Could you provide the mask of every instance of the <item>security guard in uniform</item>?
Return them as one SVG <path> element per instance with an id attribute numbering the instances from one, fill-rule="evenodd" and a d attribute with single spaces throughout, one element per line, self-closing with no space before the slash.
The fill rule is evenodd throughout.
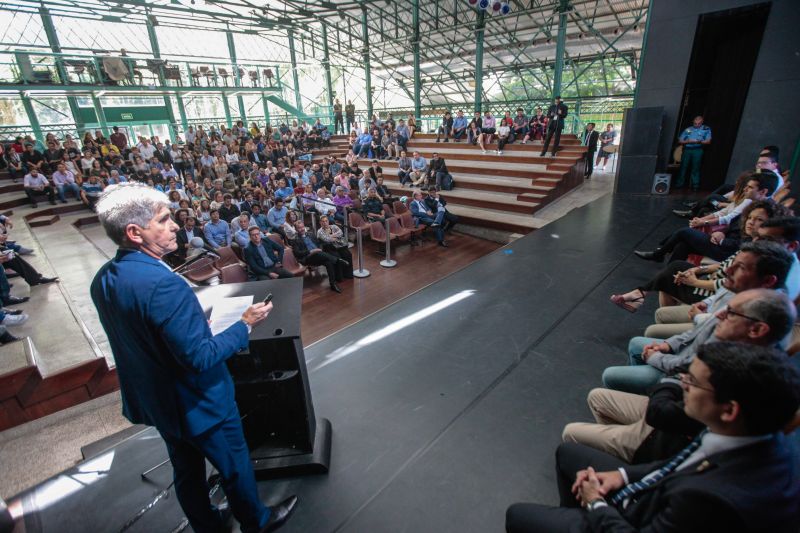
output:
<path id="1" fill-rule="evenodd" d="M 691 168 L 691 189 L 695 191 L 699 189 L 700 183 L 700 168 L 702 160 L 704 146 L 710 144 L 712 137 L 711 130 L 708 126 L 704 125 L 702 116 L 698 116 L 693 119 L 693 125 L 682 131 L 679 137 L 679 144 L 683 146 L 683 151 L 680 172 L 675 188 L 681 188 L 685 185 L 686 179 L 686 174 Z"/>

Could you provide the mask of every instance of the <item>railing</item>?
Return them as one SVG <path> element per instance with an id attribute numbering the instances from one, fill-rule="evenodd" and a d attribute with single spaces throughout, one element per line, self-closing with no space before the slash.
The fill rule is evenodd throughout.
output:
<path id="1" fill-rule="evenodd" d="M 47 85 L 161 87 L 197 88 L 202 87 L 256 89 L 281 89 L 278 66 L 273 64 L 264 64 L 245 61 L 236 63 L 202 62 L 191 62 L 122 55 L 80 55 L 45 53 L 36 51 L 18 51 L 0 53 L 0 85 L 22 85 L 26 86 Z"/>
<path id="2" fill-rule="evenodd" d="M 606 123 L 613 123 L 620 133 L 624 109 L 632 106 L 632 99 L 621 98 L 612 100 L 604 99 L 567 102 L 570 108 L 565 127 L 564 133 L 581 134 L 587 122 L 595 122 L 597 130 L 604 131 Z M 463 108 L 467 116 L 468 106 L 452 105 L 450 106 L 428 106 L 422 111 L 423 117 L 417 117 L 418 130 L 424 133 L 437 130 L 441 122 L 441 116 L 447 108 L 452 112 Z M 500 102 L 485 106 L 497 116 L 501 116 L 506 109 L 515 114 L 516 107 L 522 107 L 528 115 L 538 104 L 546 110 L 549 102 L 530 102 L 532 103 L 512 102 L 506 103 Z M 53 133 L 62 141 L 65 135 L 82 136 L 84 131 L 78 131 L 75 124 L 43 124 L 40 129 L 45 133 Z M 0 140 L 12 140 L 18 135 L 34 134 L 32 127 L 28 125 L 0 126 Z M 202 126 L 208 133 L 212 126 L 217 130 L 227 122 L 225 117 L 188 118 L 187 124 L 195 127 Z M 289 125 L 296 120 L 302 124 L 302 119 L 287 113 L 271 113 L 268 122 L 276 132 L 281 123 Z M 408 118 L 408 110 L 403 108 L 377 108 L 373 111 L 384 121 L 391 111 L 395 120 Z M 265 128 L 264 115 L 253 115 L 247 117 L 246 127 L 248 131 L 254 121 L 263 132 Z M 333 134 L 334 126 L 332 115 L 328 118 L 324 114 L 319 117 Z M 368 123 L 365 111 L 356 111 L 356 121 L 362 126 Z M 183 137 L 185 130 L 181 124 L 170 124 L 172 131 L 176 131 Z M 94 131 L 96 125 L 90 125 L 86 131 Z M 231 116 L 234 123 L 240 119 L 236 116 Z M 316 117 L 313 113 L 305 114 Z"/>

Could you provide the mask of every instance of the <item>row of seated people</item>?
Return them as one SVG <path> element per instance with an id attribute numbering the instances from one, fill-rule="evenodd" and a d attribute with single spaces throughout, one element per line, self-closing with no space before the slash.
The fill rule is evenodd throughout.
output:
<path id="1" fill-rule="evenodd" d="M 800 422 L 800 373 L 796 353 L 800 351 L 800 328 L 797 323 L 797 303 L 800 298 L 800 266 L 796 254 L 800 246 L 800 218 L 772 197 L 779 184 L 773 172 L 749 172 L 738 193 L 748 202 L 735 216 L 726 218 L 739 205 L 729 197 L 732 208 L 707 214 L 715 232 L 724 232 L 726 254 L 706 255 L 710 233 L 699 247 L 673 252 L 673 261 L 645 285 L 625 294 L 612 296 L 612 302 L 629 311 L 636 311 L 648 294 L 658 292 L 660 307 L 656 313 L 656 323 L 628 343 L 625 366 L 611 366 L 602 373 L 603 387 L 591 390 L 587 401 L 595 422 L 568 423 L 555 456 L 560 507 L 521 502 L 510 507 L 506 515 L 506 531 L 676 531 L 795 532 L 800 521 L 800 458 L 796 444 Z"/>
<path id="2" fill-rule="evenodd" d="M 343 205 L 348 217 L 341 216 L 337 211 L 341 206 L 327 200 L 324 189 L 311 206 L 304 211 L 288 208 L 283 199 L 277 198 L 266 214 L 262 214 L 262 205 L 250 198 L 235 204 L 231 195 L 226 195 L 222 207 L 210 209 L 208 221 L 197 217 L 192 209 L 184 207 L 172 208 L 174 219 L 180 229 L 177 236 L 178 248 L 173 254 L 177 262 L 184 261 L 207 250 L 217 251 L 234 246 L 243 251 L 242 256 L 247 259 L 246 251 L 253 240 L 253 233 L 257 231 L 267 247 L 272 245 L 266 240 L 279 241 L 289 246 L 306 244 L 303 212 L 318 216 L 320 226 L 315 238 L 324 244 L 319 249 L 351 263 L 345 233 L 337 223 L 368 231 L 373 239 L 383 243 L 385 232 L 376 237 L 374 228 L 379 227 L 383 232 L 383 223 L 389 218 L 390 234 L 397 236 L 406 235 L 410 240 L 417 231 L 431 227 L 440 246 L 449 247 L 443 236 L 457 224 L 457 217 L 445 209 L 446 202 L 435 189 L 428 190 L 425 199 L 418 190 L 409 206 L 398 200 L 394 208 L 384 204 L 374 188 L 370 188 L 366 199 L 353 201 L 341 188 L 337 192 L 337 198 L 346 198 L 349 202 Z M 352 266 L 346 274 L 339 268 L 330 279 L 335 290 L 333 282 L 352 277 Z M 288 274 L 281 268 L 283 260 L 281 253 L 278 260 L 271 260 L 267 266 L 279 268 L 273 274 L 280 276 Z M 266 274 L 254 266 L 254 257 L 247 261 L 252 278 Z M 302 265 L 317 266 L 306 262 L 306 253 L 297 249 L 295 257 Z M 325 255 L 311 258 L 312 262 L 330 258 Z M 302 224 L 303 232 L 298 231 L 298 223 Z M 222 219 L 223 209 L 228 219 Z"/>
<path id="3" fill-rule="evenodd" d="M 9 281 L 10 277 L 18 277 L 32 287 L 57 282 L 59 278 L 44 276 L 22 257 L 33 254 L 34 250 L 23 246 L 11 238 L 9 232 L 14 228 L 14 221 L 8 216 L 0 215 L 0 279 L 0 331 L 0 345 L 20 340 L 21 338 L 11 333 L 8 328 L 23 325 L 31 317 L 18 307 L 12 308 L 5 306 L 16 306 L 29 301 L 30 297 L 26 296 L 19 297 L 11 294 L 12 285 Z"/>

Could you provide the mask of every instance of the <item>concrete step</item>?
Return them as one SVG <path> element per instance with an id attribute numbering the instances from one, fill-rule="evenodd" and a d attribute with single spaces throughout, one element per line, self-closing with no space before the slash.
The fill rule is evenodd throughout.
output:
<path id="1" fill-rule="evenodd" d="M 456 188 L 449 191 L 440 191 L 441 196 L 450 204 L 455 204 L 494 209 L 500 211 L 532 215 L 541 203 L 532 200 L 524 201 L 519 200 L 517 194 L 513 193 L 495 192 L 461 188 Z M 392 193 L 397 196 L 411 196 L 413 189 L 401 186 L 398 180 L 384 181 Z"/>

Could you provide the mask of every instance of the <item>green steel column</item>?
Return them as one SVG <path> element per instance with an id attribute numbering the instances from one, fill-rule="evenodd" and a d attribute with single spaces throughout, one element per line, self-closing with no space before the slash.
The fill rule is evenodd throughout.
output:
<path id="1" fill-rule="evenodd" d="M 268 123 L 269 125 L 270 119 L 268 101 L 266 97 L 266 94 L 262 93 L 261 97 L 263 108 L 265 120 L 265 130 Z"/>
<path id="2" fill-rule="evenodd" d="M 290 32 L 288 35 L 290 57 L 295 95 L 296 107 L 301 114 L 302 112 L 302 101 L 299 84 L 299 77 L 297 71 L 297 65 L 295 47 L 293 34 Z M 298 121 L 300 118 L 298 115 Z"/>
<path id="3" fill-rule="evenodd" d="M 414 102 L 414 114 L 416 119 L 420 121 L 421 115 L 421 88 L 420 65 L 420 46 L 419 23 L 419 0 L 412 0 L 412 33 L 413 55 L 413 66 L 414 88 L 413 94 Z"/>
<path id="4" fill-rule="evenodd" d="M 39 9 L 40 16 L 49 45 L 53 53 L 60 54 L 62 51 L 56 30 L 49 11 L 46 7 L 42 6 Z M 67 99 L 73 119 L 79 132 L 86 127 L 82 120 L 76 97 L 69 96 Z M 67 85 L 68 79 L 66 69 L 62 61 L 58 57 L 57 62 L 57 68 L 62 84 Z"/>
<path id="5" fill-rule="evenodd" d="M 368 28 L 367 21 L 367 12 L 366 7 L 362 6 L 362 29 L 363 49 L 362 49 L 365 74 L 366 95 L 367 113 L 367 123 L 371 120 L 373 114 L 371 74 L 369 54 Z"/>
<path id="6" fill-rule="evenodd" d="M 232 127 L 232 122 L 230 108 L 227 96 L 224 92 L 221 95 L 223 106 L 224 113 L 225 115 L 226 125 L 228 128 Z"/>
<path id="7" fill-rule="evenodd" d="M 161 59 L 160 48 L 152 18 L 149 15 L 146 19 L 146 25 L 152 53 L 155 59 Z M 163 97 L 164 104 L 175 138 L 180 134 L 172 105 L 171 99 L 166 94 Z M 185 119 L 185 112 L 182 108 L 182 100 L 178 97 L 178 104 L 181 108 L 179 111 L 181 117 L 184 130 L 187 128 Z M 160 86 L 165 86 L 165 82 L 163 74 L 163 70 L 159 67 L 158 76 Z"/>
<path id="8" fill-rule="evenodd" d="M 185 132 L 188 128 L 188 121 L 185 110 L 184 103 L 182 95 L 179 92 L 175 94 L 177 102 L 181 121 L 181 126 Z"/>
<path id="9" fill-rule="evenodd" d="M 104 136 L 107 137 L 110 135 L 109 129 L 101 103 L 99 99 L 96 95 L 96 93 L 92 92 L 91 97 L 95 113 L 99 122 Z"/>
<path id="10" fill-rule="evenodd" d="M 237 60 L 235 45 L 233 35 L 231 31 L 226 31 L 227 42 L 230 59 L 232 64 L 235 83 L 237 87 L 241 86 L 241 81 L 239 75 L 239 68 Z M 246 127 L 247 124 L 246 111 L 242 95 L 237 93 L 237 101 L 239 108 L 240 118 Z"/>
<path id="11" fill-rule="evenodd" d="M 570 8 L 568 0 L 560 0 L 558 11 L 559 15 L 558 31 L 557 35 L 554 77 L 553 88 L 554 95 L 560 95 L 561 91 L 564 62 L 566 40 L 567 20 L 567 13 Z"/>
<path id="12" fill-rule="evenodd" d="M 476 44 L 476 52 L 475 61 L 476 65 L 475 74 L 475 82 L 474 111 L 481 112 L 482 104 L 482 89 L 483 67 L 484 43 L 485 13 L 483 10 L 479 10 L 476 22 L 475 30 Z"/>
<path id="13" fill-rule="evenodd" d="M 35 137 L 38 141 L 44 143 L 44 136 L 39 122 L 32 104 L 31 99 L 25 91 L 19 93 Z"/>
<path id="14" fill-rule="evenodd" d="M 327 26 L 323 21 L 321 29 L 323 48 L 323 58 L 322 63 L 323 63 L 326 87 L 327 100 L 329 113 L 328 119 L 328 123 L 332 123 L 333 121 L 332 107 L 334 102 L 330 65 Z"/>

